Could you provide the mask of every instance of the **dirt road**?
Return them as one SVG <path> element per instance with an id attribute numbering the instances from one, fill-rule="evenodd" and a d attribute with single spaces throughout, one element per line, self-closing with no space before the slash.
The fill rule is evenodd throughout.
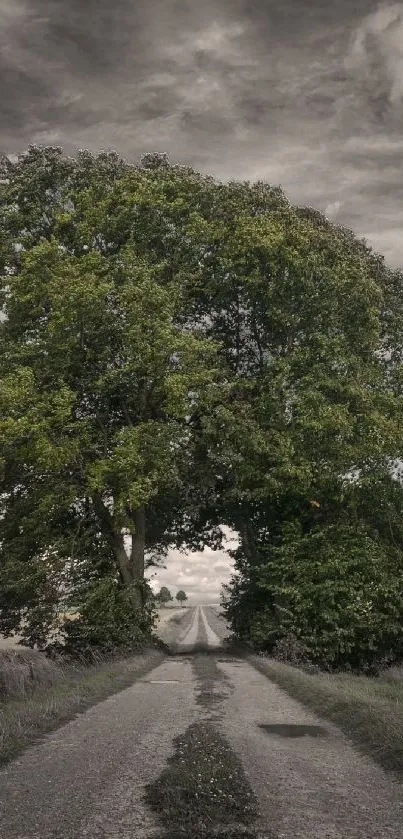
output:
<path id="1" fill-rule="evenodd" d="M 260 804 L 256 833 L 236 834 L 281 839 L 401 839 L 403 832 L 403 786 L 356 750 L 339 730 L 303 708 L 244 660 L 225 654 L 219 646 L 227 628 L 214 609 L 195 607 L 178 630 L 173 654 L 131 687 L 97 705 L 46 738 L 0 772 L 0 837 L 11 839 L 160 839 L 165 835 L 155 814 L 143 801 L 144 786 L 158 777 L 174 750 L 173 740 L 195 722 L 208 721 L 220 731 L 233 751 L 241 758 L 245 774 Z M 215 671 L 204 676 L 201 661 L 213 663 Z M 193 646 L 203 644 L 211 654 L 192 653 Z"/>

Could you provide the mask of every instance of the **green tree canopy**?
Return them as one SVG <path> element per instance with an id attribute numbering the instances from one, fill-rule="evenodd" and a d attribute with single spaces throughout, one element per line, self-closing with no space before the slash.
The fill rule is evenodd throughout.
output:
<path id="1" fill-rule="evenodd" d="M 76 161 L 64 159 L 58 150 L 32 148 L 14 164 L 3 159 L 1 228 L 2 280 L 1 301 L 5 318 L 1 324 L 1 398 L 0 442 L 2 477 L 2 545 L 4 578 L 31 580 L 25 593 L 8 591 L 15 615 L 25 599 L 36 601 L 40 578 L 49 589 L 43 556 L 54 557 L 56 565 L 69 546 L 62 545 L 84 508 L 95 517 L 104 546 L 122 585 L 131 587 L 135 604 L 141 609 L 146 550 L 155 547 L 152 531 L 147 533 L 147 512 L 155 502 L 160 511 L 167 496 L 181 496 L 180 484 L 187 467 L 188 424 L 193 412 L 193 393 L 220 379 L 216 343 L 207 337 L 185 330 L 176 322 L 183 295 L 181 276 L 167 269 L 166 260 L 156 261 L 140 230 L 137 244 L 128 219 L 122 240 L 104 244 L 110 215 L 105 200 L 117 179 L 127 169 L 114 155 L 95 158 L 81 153 Z M 115 215 L 123 213 L 126 203 L 121 193 L 116 196 Z M 139 198 L 143 192 L 145 172 L 138 176 Z"/>
<path id="2" fill-rule="evenodd" d="M 63 157 L 62 149 L 32 147 L 14 163 L 3 157 L 0 169 L 0 243 L 1 303 L 6 319 L 1 324 L 0 456 L 2 505 L 1 572 L 10 626 L 23 608 L 52 610 L 62 587 L 91 572 L 101 583 L 105 575 L 132 591 L 137 610 L 144 605 L 144 568 L 174 545 L 181 549 L 220 545 L 222 523 L 240 533 L 240 547 L 234 556 L 240 576 L 229 594 L 228 613 L 238 629 L 268 645 L 274 619 L 278 638 L 289 629 L 285 621 L 278 623 L 279 608 L 290 610 L 300 629 L 310 620 L 293 599 L 293 575 L 318 544 L 324 565 L 335 570 L 341 546 L 337 533 L 351 533 L 359 520 L 361 545 L 347 538 L 351 558 L 343 568 L 373 561 L 396 585 L 388 601 L 375 601 L 383 616 L 396 601 L 398 554 L 387 527 L 393 496 L 389 467 L 402 451 L 401 392 L 402 303 L 401 280 L 364 242 L 310 208 L 293 207 L 280 189 L 259 181 L 219 183 L 188 168 L 171 166 L 167 158 L 148 154 L 139 166 L 130 165 L 113 153 L 79 152 L 76 159 Z M 377 536 L 364 497 L 376 498 L 380 479 L 386 506 L 377 511 Z M 356 619 L 357 595 L 353 588 L 335 623 Z M 327 599 L 316 593 L 324 624 Z"/>

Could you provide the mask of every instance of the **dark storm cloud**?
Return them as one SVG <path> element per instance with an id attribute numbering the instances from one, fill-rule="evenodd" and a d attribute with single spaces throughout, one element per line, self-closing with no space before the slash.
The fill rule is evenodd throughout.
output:
<path id="1" fill-rule="evenodd" d="M 0 0 L 0 99 L 1 149 L 7 152 L 23 150 L 31 142 L 63 145 L 68 154 L 79 148 L 115 148 L 125 157 L 136 161 L 143 151 L 167 151 L 173 161 L 187 163 L 222 180 L 262 178 L 283 187 L 292 202 L 315 206 L 368 239 L 392 264 L 403 265 L 403 245 L 400 231 L 403 197 L 400 177 L 403 147 L 403 3 L 372 0 L 238 0 L 135 0 Z"/>

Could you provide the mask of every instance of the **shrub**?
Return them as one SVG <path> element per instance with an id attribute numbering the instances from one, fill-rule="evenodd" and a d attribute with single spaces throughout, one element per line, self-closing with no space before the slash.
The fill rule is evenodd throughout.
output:
<path id="1" fill-rule="evenodd" d="M 301 642 L 292 632 L 275 643 L 273 650 L 273 657 L 280 661 L 298 666 L 304 664 L 309 663 L 309 648 Z"/>
<path id="2" fill-rule="evenodd" d="M 132 591 L 128 588 L 121 588 L 112 577 L 97 581 L 89 587 L 83 601 L 80 605 L 80 616 L 73 620 L 65 620 L 62 627 L 64 638 L 63 653 L 68 656 L 93 660 L 100 656 L 111 655 L 116 652 L 127 653 L 137 649 L 150 640 L 154 617 L 154 609 L 151 603 L 147 603 L 142 613 L 133 606 Z"/>
<path id="3" fill-rule="evenodd" d="M 258 569 L 254 583 L 258 594 L 255 599 L 255 611 L 248 610 L 241 637 L 249 640 L 255 650 L 262 650 L 276 656 L 288 656 L 287 661 L 302 661 L 301 656 L 323 669 L 335 671 L 349 667 L 352 671 L 375 675 L 388 664 L 403 661 L 403 594 L 401 590 L 401 574 L 396 557 L 376 540 L 363 531 L 347 526 L 337 525 L 321 527 L 307 534 L 288 535 L 279 547 L 271 547 L 267 552 L 267 559 Z"/>

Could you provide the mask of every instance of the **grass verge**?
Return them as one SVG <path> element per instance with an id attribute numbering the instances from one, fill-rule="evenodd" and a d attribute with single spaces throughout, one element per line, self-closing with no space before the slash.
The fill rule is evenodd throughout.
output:
<path id="1" fill-rule="evenodd" d="M 176 750 L 158 779 L 146 787 L 145 801 L 157 815 L 165 832 L 166 839 L 234 839 L 256 839 L 260 836 L 251 825 L 258 816 L 258 805 L 253 792 L 244 774 L 242 764 L 225 740 L 210 723 L 195 723 L 173 742 Z"/>
<path id="2" fill-rule="evenodd" d="M 181 625 L 185 623 L 187 618 L 188 618 L 188 612 L 184 610 L 182 614 L 176 615 L 174 615 L 168 619 L 169 624 Z"/>
<path id="3" fill-rule="evenodd" d="M 141 651 L 137 655 L 118 660 L 108 661 L 92 666 L 70 666 L 63 668 L 56 668 L 49 683 L 38 684 L 19 698 L 0 699 L 0 766 L 22 752 L 25 748 L 38 740 L 45 734 L 59 727 L 97 703 L 133 684 L 136 680 L 161 663 L 165 655 L 162 650 L 151 647 Z"/>
<path id="4" fill-rule="evenodd" d="M 247 660 L 258 670 L 269 678 L 294 698 L 300 701 L 319 715 L 332 721 L 346 734 L 361 751 L 370 756 L 383 768 L 396 774 L 401 782 L 403 775 L 403 681 L 388 677 L 387 673 L 380 677 L 370 677 L 345 673 L 331 674 L 308 674 L 293 666 L 262 656 L 247 655 Z"/>
<path id="5" fill-rule="evenodd" d="M 0 650 L 0 702 L 6 702 L 15 699 L 24 699 L 32 693 L 35 689 L 47 687 L 55 683 L 61 677 L 61 669 L 56 663 L 47 658 L 44 654 L 31 649 L 16 648 L 10 648 L 5 650 Z"/>
<path id="6" fill-rule="evenodd" d="M 155 631 L 157 635 L 167 643 L 171 648 L 172 653 L 176 649 L 178 637 L 182 637 L 190 626 L 194 617 L 194 608 L 183 609 L 183 613 L 178 615 L 173 615 L 159 625 Z"/>

